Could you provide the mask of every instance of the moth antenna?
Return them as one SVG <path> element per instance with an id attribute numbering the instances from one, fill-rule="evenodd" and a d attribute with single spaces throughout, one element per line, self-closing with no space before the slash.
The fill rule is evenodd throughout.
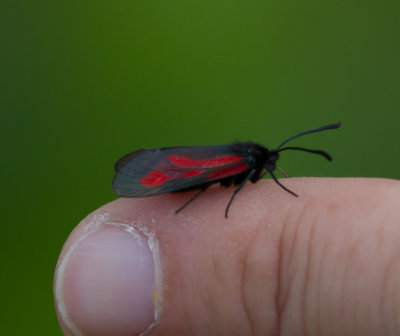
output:
<path id="1" fill-rule="evenodd" d="M 321 150 L 315 150 L 299 147 L 286 147 L 282 148 L 275 152 L 280 152 L 284 150 L 298 150 L 303 151 L 320 155 L 327 159 L 328 161 L 332 161 L 332 157 L 326 152 Z"/>
<path id="2" fill-rule="evenodd" d="M 278 150 L 284 145 L 290 141 L 294 139 L 302 136 L 308 134 L 319 132 L 332 129 L 336 129 L 340 127 L 341 126 L 341 122 L 338 122 L 338 123 L 326 125 L 315 129 L 303 132 L 300 133 L 289 138 L 281 143 L 275 150 L 276 151 Z"/>

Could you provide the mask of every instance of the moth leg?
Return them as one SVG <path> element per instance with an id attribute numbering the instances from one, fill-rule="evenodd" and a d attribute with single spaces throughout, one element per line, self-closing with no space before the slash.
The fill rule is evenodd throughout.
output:
<path id="1" fill-rule="evenodd" d="M 244 186 L 254 175 L 256 172 L 256 170 L 254 168 L 246 177 L 241 183 L 237 189 L 235 189 L 229 201 L 225 211 L 225 217 L 228 218 L 228 212 L 231 205 L 234 199 L 237 194 Z"/>
<path id="2" fill-rule="evenodd" d="M 282 169 L 278 166 L 275 168 L 277 168 L 279 172 L 285 176 L 287 178 L 291 177 Z"/>
<path id="3" fill-rule="evenodd" d="M 280 183 L 273 173 L 272 171 L 268 170 L 269 173 L 275 182 L 283 189 L 289 193 L 296 197 L 298 197 L 298 195 L 289 189 L 284 186 L 284 185 Z"/>
<path id="4" fill-rule="evenodd" d="M 201 194 L 207 189 L 205 188 L 203 189 L 202 189 L 192 197 L 186 202 L 177 210 L 175 212 L 176 214 L 180 212 L 182 210 L 193 201 Z"/>

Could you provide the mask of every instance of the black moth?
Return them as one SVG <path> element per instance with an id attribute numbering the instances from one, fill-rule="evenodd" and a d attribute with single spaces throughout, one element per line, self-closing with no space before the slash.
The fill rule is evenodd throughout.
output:
<path id="1" fill-rule="evenodd" d="M 286 150 L 298 150 L 320 155 L 332 162 L 331 156 L 323 150 L 315 150 L 299 147 L 283 147 L 287 142 L 304 135 L 339 128 L 342 124 L 339 122 L 297 134 L 284 141 L 276 148 L 271 150 L 261 145 L 251 142 L 238 142 L 230 145 L 173 147 L 153 149 L 141 149 L 126 155 L 117 161 L 115 165 L 116 174 L 113 180 L 113 190 L 121 197 L 146 197 L 171 192 L 180 192 L 194 190 L 200 190 L 175 212 L 180 211 L 193 201 L 211 185 L 217 183 L 226 187 L 233 185 L 238 186 L 233 193 L 227 205 L 224 216 L 228 218 L 228 211 L 236 195 L 248 181 L 255 183 L 269 173 L 274 181 L 283 189 L 294 196 L 299 196 L 279 182 L 273 172 L 277 169 L 287 176 L 276 164 L 279 158 L 279 153 Z"/>

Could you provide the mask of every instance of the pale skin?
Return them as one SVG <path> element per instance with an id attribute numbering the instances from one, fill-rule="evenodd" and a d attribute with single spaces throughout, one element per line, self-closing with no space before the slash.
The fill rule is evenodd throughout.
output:
<path id="1" fill-rule="evenodd" d="M 224 217 L 225 207 L 234 188 L 211 188 L 176 216 L 174 212 L 194 193 L 169 194 L 139 199 L 119 199 L 102 207 L 82 221 L 68 239 L 60 257 L 64 257 L 70 248 L 93 224 L 92 217 L 107 212 L 109 221 L 136 223 L 139 218 L 155 236 L 158 242 L 162 261 L 162 286 L 157 295 L 164 302 L 158 325 L 151 331 L 152 335 L 400 335 L 400 183 L 394 180 L 368 179 L 291 178 L 279 180 L 300 196 L 296 198 L 284 191 L 270 179 L 246 185 L 233 202 L 228 219 Z M 65 335 L 74 335 L 61 319 L 60 324 Z M 96 330 L 85 329 L 87 335 L 103 335 Z M 99 323 L 113 323 L 99 319 Z"/>

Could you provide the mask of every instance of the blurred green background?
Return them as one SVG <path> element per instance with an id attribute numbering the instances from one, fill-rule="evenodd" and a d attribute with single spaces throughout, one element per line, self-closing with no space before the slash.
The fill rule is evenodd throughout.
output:
<path id="1" fill-rule="evenodd" d="M 225 144 L 235 140 L 254 140 L 272 148 L 294 133 L 341 120 L 343 125 L 341 129 L 297 139 L 296 145 L 327 150 L 335 158 L 333 163 L 299 152 L 285 152 L 279 164 L 292 176 L 363 176 L 400 178 L 400 159 L 398 154 L 400 110 L 399 88 L 400 68 L 400 4 L 399 0 L 329 1 L 168 1 L 17 1 L 3 0 L 0 5 L 1 71 L 0 81 L 2 204 L 1 246 L 2 270 L 2 328 L 4 335 L 60 335 L 52 298 L 52 284 L 54 268 L 63 243 L 76 224 L 94 209 L 116 198 L 111 189 L 114 161 L 134 149 L 180 145 Z"/>

